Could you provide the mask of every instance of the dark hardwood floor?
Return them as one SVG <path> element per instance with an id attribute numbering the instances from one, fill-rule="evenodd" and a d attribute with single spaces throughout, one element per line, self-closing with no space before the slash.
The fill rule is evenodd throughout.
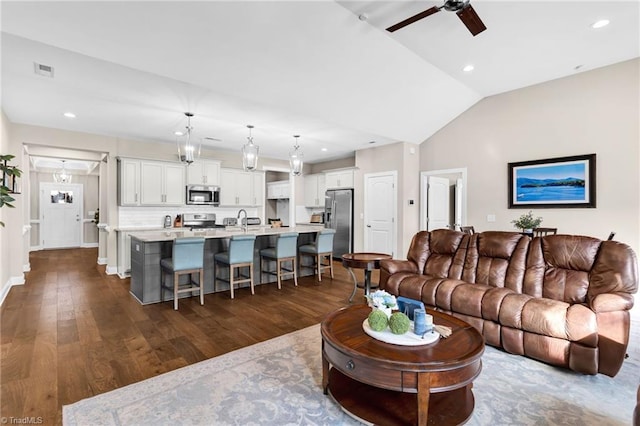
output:
<path id="1" fill-rule="evenodd" d="M 247 288 L 238 290 L 233 301 L 228 292 L 206 295 L 204 306 L 199 305 L 197 297 L 181 299 L 178 312 L 173 310 L 172 302 L 142 306 L 129 293 L 129 280 L 106 275 L 104 266 L 96 265 L 97 249 L 35 251 L 30 255 L 31 271 L 27 274 L 25 286 L 14 286 L 1 307 L 0 415 L 7 424 L 26 417 L 42 418 L 42 424 L 62 424 L 62 406 L 185 366 L 318 323 L 331 311 L 347 305 L 354 284 L 339 261 L 334 261 L 335 280 L 325 274 L 320 284 L 314 277 L 299 278 L 299 287 L 294 287 L 292 280 L 283 281 L 283 289 L 278 290 L 276 283 L 256 286 L 256 293 L 253 297 Z M 361 303 L 363 291 L 359 288 L 354 302 Z"/>

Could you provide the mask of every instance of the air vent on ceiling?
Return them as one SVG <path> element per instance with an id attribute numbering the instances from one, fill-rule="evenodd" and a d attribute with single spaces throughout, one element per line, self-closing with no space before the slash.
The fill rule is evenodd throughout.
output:
<path id="1" fill-rule="evenodd" d="M 34 61 L 34 70 L 36 74 L 51 78 L 53 78 L 54 74 L 54 69 L 52 66 L 36 63 Z"/>

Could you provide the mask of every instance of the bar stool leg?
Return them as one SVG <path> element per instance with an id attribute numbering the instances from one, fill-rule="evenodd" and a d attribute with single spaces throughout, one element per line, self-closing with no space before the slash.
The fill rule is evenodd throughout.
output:
<path id="1" fill-rule="evenodd" d="M 291 259 L 293 267 L 292 266 L 294 277 L 294 282 L 295 286 L 298 286 L 297 277 L 297 270 L 296 259 L 295 257 Z"/>
<path id="2" fill-rule="evenodd" d="M 199 271 L 199 275 L 200 295 L 200 304 L 203 305 L 204 305 L 204 288 L 203 273 L 203 269 L 200 269 Z"/>
<path id="3" fill-rule="evenodd" d="M 179 278 L 179 274 L 175 272 L 174 273 L 174 310 L 178 310 L 178 294 Z"/>

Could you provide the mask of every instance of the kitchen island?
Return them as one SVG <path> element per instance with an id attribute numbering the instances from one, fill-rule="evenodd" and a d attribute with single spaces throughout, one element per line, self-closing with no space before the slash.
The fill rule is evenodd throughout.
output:
<path id="1" fill-rule="evenodd" d="M 200 229 L 178 231 L 174 229 L 170 231 L 148 231 L 131 233 L 131 270 L 130 293 L 142 304 L 156 303 L 161 302 L 161 274 L 160 259 L 171 257 L 174 238 L 199 236 L 205 238 L 204 267 L 204 282 L 205 294 L 214 292 L 214 257 L 216 253 L 227 251 L 230 236 L 245 234 L 241 227 L 228 227 L 226 228 Z M 246 233 L 257 235 L 254 250 L 254 285 L 275 282 L 275 277 L 269 274 L 260 275 L 260 258 L 259 253 L 261 249 L 275 246 L 278 234 L 295 231 L 299 233 L 298 240 L 298 246 L 313 242 L 318 231 L 323 229 L 323 225 L 298 225 L 293 227 L 272 228 L 268 226 L 249 226 Z M 298 265 L 298 276 L 314 275 L 313 265 Z M 219 280 L 215 291 L 229 291 L 229 283 Z M 173 290 L 164 288 L 164 301 L 173 300 Z M 228 279 L 228 269 L 225 268 L 217 273 L 222 278 Z M 181 277 L 181 282 L 187 282 L 188 276 Z M 248 287 L 248 282 L 239 287 Z M 186 294 L 181 297 L 190 296 Z"/>

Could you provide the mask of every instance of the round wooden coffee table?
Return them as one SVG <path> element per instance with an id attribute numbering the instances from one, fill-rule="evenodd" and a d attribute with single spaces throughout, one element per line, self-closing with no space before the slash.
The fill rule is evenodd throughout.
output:
<path id="1" fill-rule="evenodd" d="M 375 269 L 379 269 L 380 261 L 386 259 L 392 259 L 392 256 L 388 254 L 378 253 L 372 253 L 362 252 L 360 253 L 348 253 L 343 255 L 342 258 L 343 266 L 345 266 L 352 277 L 354 281 L 354 288 L 348 302 L 351 302 L 358 287 L 363 288 L 365 296 L 369 294 L 372 287 L 371 278 L 371 272 Z M 364 269 L 364 282 L 360 284 L 351 268 Z"/>
<path id="2" fill-rule="evenodd" d="M 323 376 L 322 384 L 325 395 L 329 392 L 345 411 L 358 418 L 380 425 L 414 424 L 423 425 L 457 425 L 469 420 L 474 408 L 474 398 L 471 390 L 473 381 L 481 372 L 481 357 L 484 351 L 484 339 L 475 328 L 463 321 L 449 315 L 429 310 L 434 319 L 434 324 L 452 327 L 452 336 L 424 346 L 401 346 L 385 343 L 372 338 L 363 331 L 362 324 L 371 310 L 367 305 L 358 305 L 341 309 L 328 315 L 321 324 Z"/>

